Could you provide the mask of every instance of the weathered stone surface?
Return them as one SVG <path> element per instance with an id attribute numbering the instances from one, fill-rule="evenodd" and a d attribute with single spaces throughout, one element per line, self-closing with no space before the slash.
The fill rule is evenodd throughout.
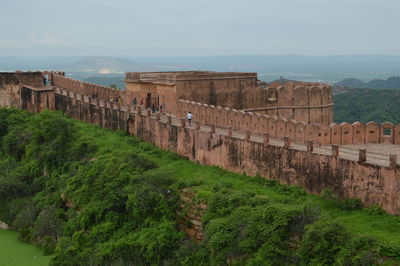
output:
<path id="1" fill-rule="evenodd" d="M 204 214 L 207 207 L 206 203 L 202 201 L 198 201 L 195 194 L 189 190 L 183 189 L 180 195 L 180 208 L 179 213 L 184 214 L 179 221 L 179 225 L 182 231 L 186 232 L 189 237 L 198 241 L 202 240 L 203 236 L 203 224 L 201 219 Z"/>

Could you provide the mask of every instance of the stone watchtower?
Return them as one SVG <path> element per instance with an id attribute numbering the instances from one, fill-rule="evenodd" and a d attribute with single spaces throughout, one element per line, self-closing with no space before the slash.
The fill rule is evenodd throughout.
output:
<path id="1" fill-rule="evenodd" d="M 271 116 L 281 117 L 289 120 L 293 119 L 300 122 L 311 123 L 315 123 L 323 125 L 330 125 L 333 121 L 333 105 L 332 90 L 331 85 L 319 83 L 311 83 L 284 80 L 270 83 L 260 83 L 260 88 L 265 91 L 259 96 L 262 100 L 264 106 L 260 108 L 249 108 L 244 110 L 267 114 Z"/>

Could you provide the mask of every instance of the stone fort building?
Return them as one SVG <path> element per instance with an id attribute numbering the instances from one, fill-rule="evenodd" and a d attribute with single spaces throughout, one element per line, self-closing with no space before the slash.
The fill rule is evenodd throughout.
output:
<path id="1" fill-rule="evenodd" d="M 328 125 L 333 122 L 333 112 L 332 91 L 330 85 L 315 83 L 287 82 L 283 83 L 279 81 L 268 84 L 259 80 L 256 73 L 234 72 L 188 71 L 181 71 L 177 72 L 132 72 L 126 73 L 126 85 L 124 98 L 129 103 L 138 103 L 143 105 L 147 108 L 163 108 L 166 112 L 180 116 L 187 110 L 180 110 L 178 100 L 182 99 L 214 106 L 247 111 L 252 111 L 273 116 L 281 117 L 289 120 L 294 119 L 301 122 Z"/>

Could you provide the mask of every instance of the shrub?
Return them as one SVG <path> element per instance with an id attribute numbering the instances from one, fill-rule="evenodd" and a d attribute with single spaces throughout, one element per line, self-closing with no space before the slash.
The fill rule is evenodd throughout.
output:
<path id="1" fill-rule="evenodd" d="M 371 215 L 376 215 L 381 216 L 387 213 L 382 209 L 382 207 L 378 205 L 373 205 L 367 208 L 366 209 L 367 213 Z"/>
<path id="2" fill-rule="evenodd" d="M 343 226 L 339 224 L 325 220 L 321 220 L 313 224 L 306 226 L 306 230 L 302 241 L 301 241 L 298 253 L 303 263 L 317 265 L 332 265 L 335 261 L 335 257 L 343 250 L 346 243 L 350 240 L 350 236 Z"/>
<path id="3" fill-rule="evenodd" d="M 363 208 L 363 205 L 361 200 L 357 198 L 352 198 L 342 199 L 332 191 L 327 189 L 322 191 L 322 196 L 323 198 L 330 202 L 336 207 L 342 210 L 357 210 Z"/>

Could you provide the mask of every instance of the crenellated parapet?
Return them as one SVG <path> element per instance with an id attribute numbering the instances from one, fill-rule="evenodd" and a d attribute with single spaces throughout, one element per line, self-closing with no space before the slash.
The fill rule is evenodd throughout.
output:
<path id="1" fill-rule="evenodd" d="M 51 105 L 52 98 L 51 93 L 52 87 L 51 87 L 53 75 L 64 75 L 64 72 L 56 71 L 28 71 L 24 72 L 20 71 L 15 72 L 0 72 L 0 106 L 3 106 L 21 108 L 35 112 L 43 110 L 47 105 Z"/>
<path id="2" fill-rule="evenodd" d="M 261 135 L 268 132 L 271 137 L 281 138 L 288 136 L 297 143 L 305 143 L 310 140 L 319 145 L 337 144 L 341 145 L 354 144 L 379 143 L 388 144 L 400 144 L 400 125 L 393 125 L 392 123 L 386 122 L 379 124 L 372 122 L 365 124 L 358 122 L 351 124 L 345 122 L 340 124 L 332 123 L 328 125 L 317 123 L 308 123 L 294 119 L 288 119 L 281 117 L 239 110 L 204 104 L 186 100 L 179 100 L 178 103 L 179 114 L 183 119 L 188 112 L 193 113 L 193 119 L 203 124 L 213 124 L 219 127 L 226 128 L 231 127 L 235 130 L 244 131 L 248 130 L 255 134 Z"/>
<path id="3" fill-rule="evenodd" d="M 265 113 L 269 115 L 281 117 L 289 120 L 292 119 L 308 123 L 316 123 L 325 125 L 329 125 L 333 120 L 333 108 L 332 91 L 331 86 L 327 84 L 315 83 L 290 82 L 284 84 L 276 83 L 272 83 L 265 89 L 265 93 L 256 93 L 256 96 L 261 100 L 262 104 L 254 105 L 260 107 L 252 107 L 243 109 L 246 111 Z"/>
<path id="4" fill-rule="evenodd" d="M 96 84 L 86 82 L 74 79 L 59 75 L 53 75 L 53 86 L 68 90 L 68 91 L 85 95 L 89 96 L 92 98 L 98 98 L 102 100 L 115 101 L 115 102 L 122 98 L 122 94 L 121 90 Z"/>

